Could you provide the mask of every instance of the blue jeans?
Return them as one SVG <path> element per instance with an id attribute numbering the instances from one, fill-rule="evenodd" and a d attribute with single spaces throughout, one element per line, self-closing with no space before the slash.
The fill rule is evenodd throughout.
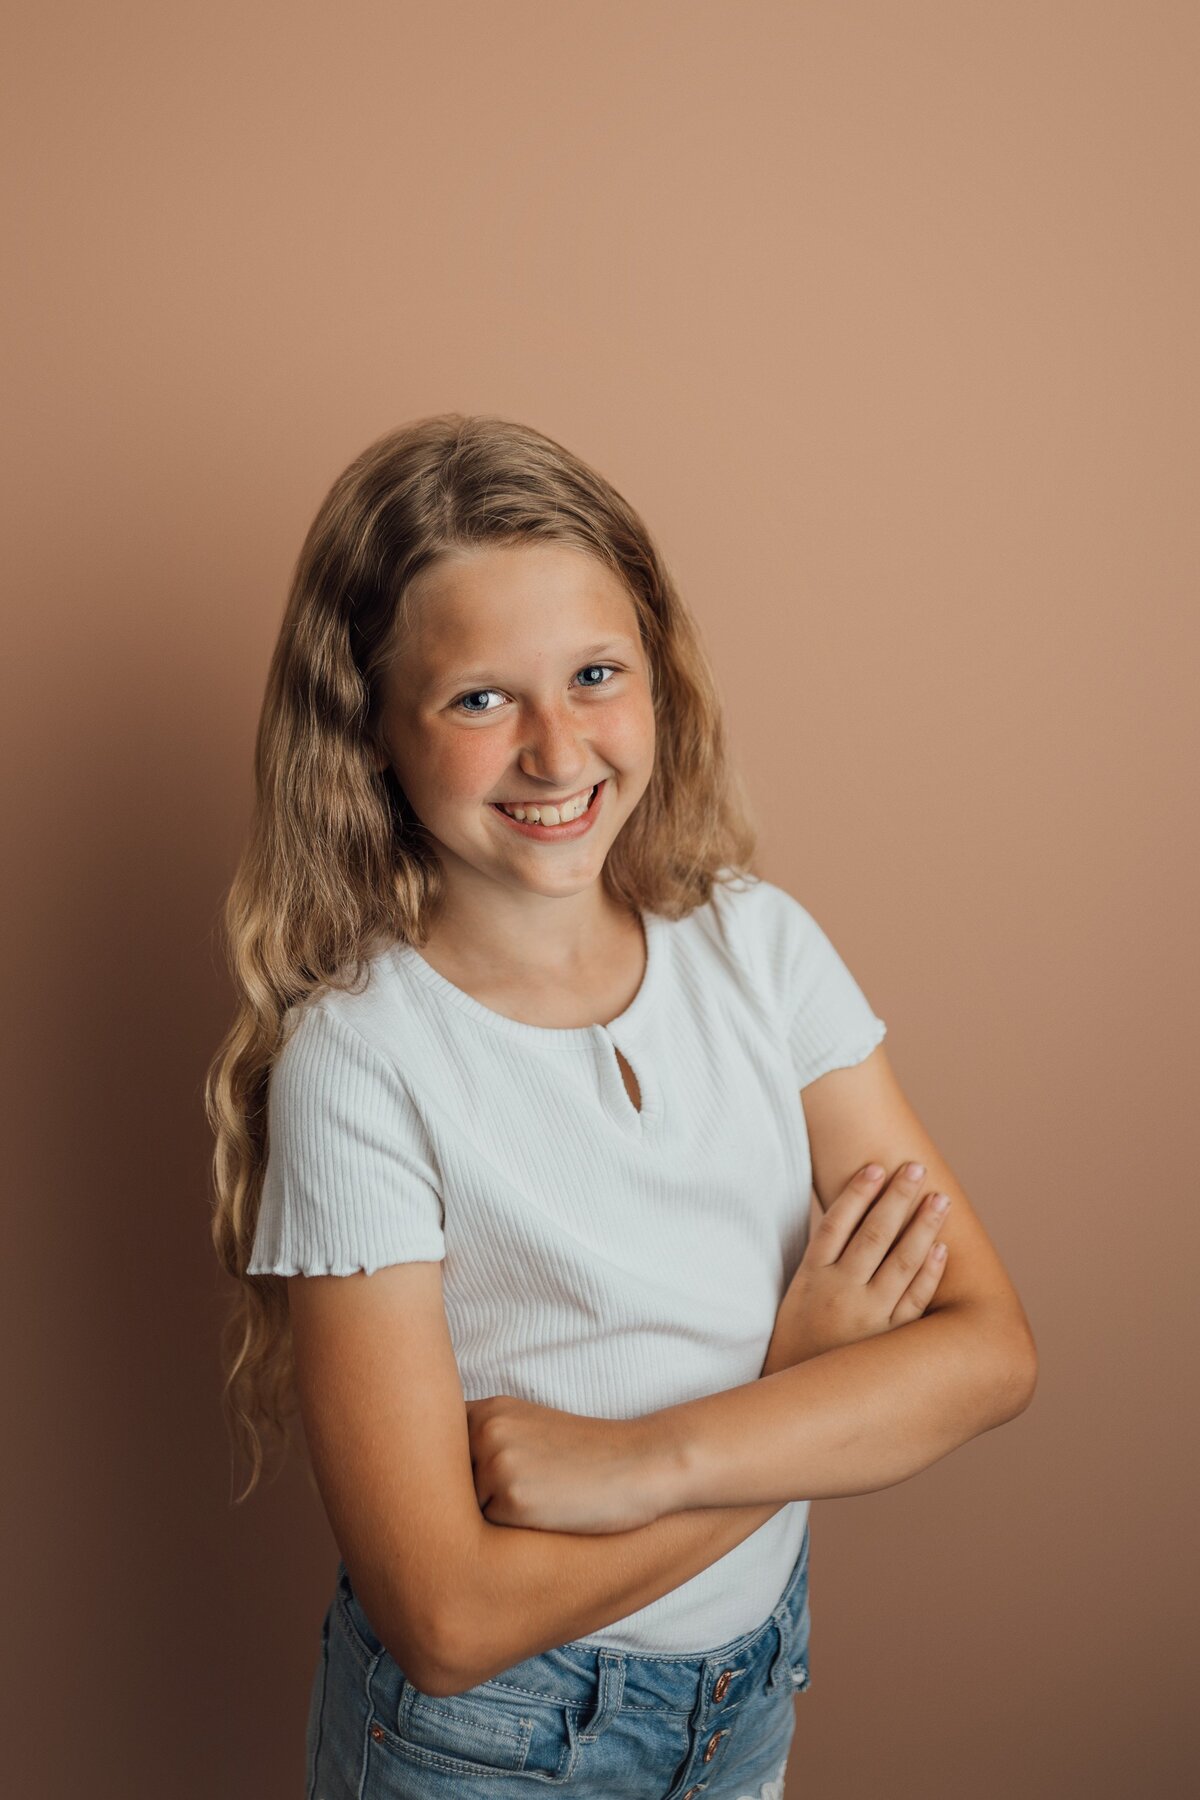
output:
<path id="1" fill-rule="evenodd" d="M 778 1605 L 758 1628 L 708 1652 L 679 1656 L 616 1651 L 575 1640 L 526 1660 L 449 1698 L 429 1696 L 411 1684 L 373 1631 L 339 1561 L 336 1592 L 326 1614 L 308 1711 L 306 1800 L 529 1800 L 552 1787 L 584 1800 L 782 1800 L 785 1767 L 795 1724 L 794 1696 L 809 1687 L 808 1530 Z"/>

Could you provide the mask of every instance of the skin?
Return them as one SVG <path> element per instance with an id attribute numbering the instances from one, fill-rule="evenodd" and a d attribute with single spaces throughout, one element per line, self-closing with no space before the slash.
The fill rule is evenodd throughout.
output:
<path id="1" fill-rule="evenodd" d="M 586 1019 L 546 1016 L 566 1001 L 577 1012 L 602 1001 L 606 970 L 629 967 L 631 947 L 642 955 L 640 925 L 614 908 L 600 881 L 607 852 L 648 786 L 655 761 L 655 723 L 650 678 L 633 601 L 617 577 L 597 559 L 561 544 L 526 544 L 447 555 L 423 571 L 412 589 L 414 626 L 387 672 L 380 717 L 384 749 L 410 804 L 435 841 L 446 878 L 445 901 L 422 954 L 450 979 L 503 1012 L 519 1006 L 529 1023 L 572 1025 Z M 534 841 L 507 827 L 488 802 L 563 798 L 606 777 L 601 811 L 585 836 L 557 844 Z"/>
<path id="2" fill-rule="evenodd" d="M 469 1403 L 477 1498 L 489 1520 L 529 1527 L 597 1533 L 635 1528 L 669 1512 L 713 1501 L 688 1497 L 685 1442 L 664 1411 L 634 1420 L 601 1422 L 502 1396 Z M 919 1319 L 933 1300 L 946 1266 L 946 1246 L 939 1236 L 952 1201 L 937 1193 L 918 1203 L 922 1183 L 914 1164 L 905 1164 L 889 1178 L 877 1163 L 860 1171 L 826 1213 L 817 1208 L 805 1253 L 780 1307 L 760 1379 L 841 1346 L 861 1341 Z M 668 1409 L 676 1424 L 688 1416 L 684 1408 Z M 746 1448 L 739 1431 L 738 1454 Z"/>

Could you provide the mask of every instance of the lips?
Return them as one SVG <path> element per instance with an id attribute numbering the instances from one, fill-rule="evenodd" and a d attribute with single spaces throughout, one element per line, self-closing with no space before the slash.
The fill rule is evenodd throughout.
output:
<path id="1" fill-rule="evenodd" d="M 513 799 L 503 802 L 489 803 L 498 806 L 540 807 L 551 806 L 558 808 L 572 803 L 586 794 L 589 798 L 589 804 L 599 783 L 594 783 L 560 799 L 552 799 L 541 797 L 529 797 Z"/>
<path id="2" fill-rule="evenodd" d="M 488 803 L 505 823 L 506 828 L 535 841 L 548 842 L 569 841 L 585 834 L 590 829 L 603 801 L 607 778 L 603 778 L 592 790 L 584 810 L 567 822 L 554 825 L 515 820 L 499 803 Z M 550 802 L 542 802 L 537 804 L 549 806 Z"/>

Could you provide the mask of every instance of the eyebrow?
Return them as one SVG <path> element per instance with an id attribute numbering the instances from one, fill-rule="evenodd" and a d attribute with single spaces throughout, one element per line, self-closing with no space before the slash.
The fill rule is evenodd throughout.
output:
<path id="1" fill-rule="evenodd" d="M 613 637 L 575 653 L 574 666 L 578 668 L 601 655 L 616 652 L 632 652 L 636 646 L 632 640 L 622 637 Z M 493 678 L 485 667 L 481 665 L 476 668 L 436 678 L 432 685 L 433 691 L 440 691 L 449 687 L 468 686 L 472 683 L 482 684 Z"/>

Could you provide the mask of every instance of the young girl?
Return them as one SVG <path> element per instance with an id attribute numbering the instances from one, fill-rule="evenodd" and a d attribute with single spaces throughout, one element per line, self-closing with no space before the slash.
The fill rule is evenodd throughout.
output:
<path id="1" fill-rule="evenodd" d="M 302 549 L 267 685 L 256 750 L 257 810 L 225 915 L 239 1014 L 209 1073 L 219 1256 L 240 1287 L 227 1353 L 229 1421 L 261 1474 L 261 1431 L 285 1440 L 294 1402 L 340 1558 L 310 1695 L 307 1800 L 512 1800 L 553 1787 L 593 1800 L 780 1800 L 798 1693 L 809 1687 L 808 1502 L 897 1483 L 1022 1409 L 1034 1389 L 1034 1348 L 1020 1303 L 964 1193 L 899 1089 L 881 1043 L 886 1029 L 817 922 L 792 895 L 751 873 L 754 840 L 727 757 L 715 683 L 690 618 L 642 520 L 606 480 L 541 433 L 497 419 L 432 417 L 375 442 L 333 484 Z"/>

